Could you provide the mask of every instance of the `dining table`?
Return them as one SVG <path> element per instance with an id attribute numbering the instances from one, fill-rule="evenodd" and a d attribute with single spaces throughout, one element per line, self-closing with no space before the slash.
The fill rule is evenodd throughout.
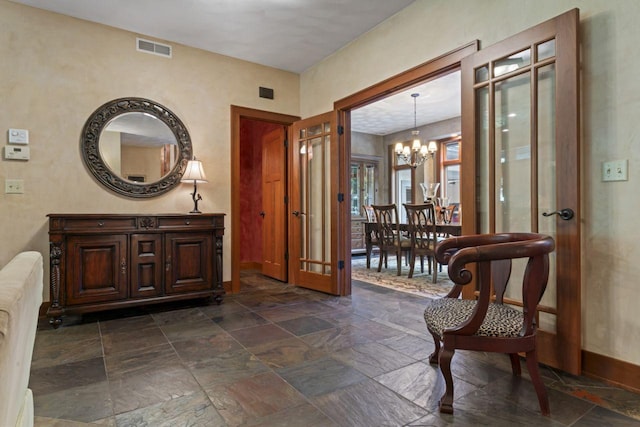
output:
<path id="1" fill-rule="evenodd" d="M 459 222 L 436 222 L 436 232 L 440 234 L 444 234 L 452 236 L 460 236 L 462 231 L 462 224 Z M 373 247 L 372 236 L 375 232 L 376 222 L 364 222 L 365 244 L 367 256 L 367 268 L 370 268 L 370 255 Z M 407 223 L 399 223 L 398 228 L 400 232 L 407 232 L 409 224 Z"/>

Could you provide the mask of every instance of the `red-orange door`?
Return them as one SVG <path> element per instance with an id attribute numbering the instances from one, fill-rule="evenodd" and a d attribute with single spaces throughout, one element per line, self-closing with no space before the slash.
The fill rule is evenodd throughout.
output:
<path id="1" fill-rule="evenodd" d="M 287 281 L 287 275 L 286 252 L 287 248 L 286 219 L 286 161 L 285 128 L 281 126 L 262 136 L 262 209 L 261 213 L 262 219 L 262 274 L 283 281 Z"/>

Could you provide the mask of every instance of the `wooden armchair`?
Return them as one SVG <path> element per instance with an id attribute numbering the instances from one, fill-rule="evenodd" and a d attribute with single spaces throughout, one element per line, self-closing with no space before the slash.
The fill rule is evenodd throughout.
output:
<path id="1" fill-rule="evenodd" d="M 448 262 L 448 275 L 456 284 L 446 297 L 430 301 L 423 314 L 429 331 L 434 338 L 435 350 L 430 357 L 430 362 L 439 365 L 446 384 L 446 390 L 440 402 L 440 412 L 453 413 L 453 384 L 450 363 L 456 349 L 506 353 L 510 356 L 513 375 L 521 375 L 519 353 L 525 353 L 528 370 L 537 395 L 542 415 L 549 415 L 549 403 L 545 387 L 540 377 L 536 348 L 536 318 L 537 306 L 546 288 L 549 272 L 548 254 L 554 250 L 555 244 L 551 237 L 532 233 L 507 233 L 499 234 L 474 235 L 450 238 L 437 245 L 436 256 L 439 262 Z M 511 259 L 528 258 L 522 285 L 523 308 L 519 309 L 503 304 L 503 298 L 511 273 Z M 479 294 L 477 300 L 459 299 L 463 286 L 471 281 L 472 273 L 464 267 L 470 263 L 477 263 L 477 283 Z"/>
<path id="2" fill-rule="evenodd" d="M 386 205 L 372 205 L 376 215 L 377 224 L 375 237 L 378 243 L 380 250 L 380 257 L 377 272 L 381 271 L 383 259 L 385 260 L 385 265 L 389 253 L 395 253 L 397 260 L 397 276 L 401 275 L 401 267 L 402 253 L 408 253 L 410 249 L 411 245 L 410 239 L 402 235 L 399 230 L 399 218 L 396 204 L 388 204 Z"/>
<path id="3" fill-rule="evenodd" d="M 428 273 L 432 275 L 432 282 L 436 284 L 437 278 L 437 272 L 438 268 L 435 256 L 435 249 L 437 241 L 435 209 L 433 203 L 424 203 L 422 204 L 404 204 L 407 213 L 409 237 L 411 243 L 409 257 L 410 268 L 408 278 L 412 278 L 414 271 L 416 257 L 420 257 L 421 272 L 424 272 L 424 257 L 427 256 L 428 269 Z"/>

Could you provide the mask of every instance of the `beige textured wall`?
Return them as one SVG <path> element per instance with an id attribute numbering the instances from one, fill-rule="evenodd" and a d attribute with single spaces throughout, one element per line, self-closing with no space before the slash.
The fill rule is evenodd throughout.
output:
<path id="1" fill-rule="evenodd" d="M 5 265 L 18 251 L 37 250 L 48 259 L 48 213 L 185 213 L 192 209 L 189 184 L 182 184 L 165 195 L 147 200 L 126 199 L 105 189 L 94 180 L 83 165 L 79 148 L 80 132 L 88 116 L 103 103 L 119 97 L 144 97 L 163 104 L 181 118 L 190 133 L 195 154 L 203 163 L 209 182 L 198 187 L 203 199 L 199 206 L 204 212 L 221 212 L 226 214 L 224 280 L 230 280 L 230 104 L 294 115 L 299 115 L 299 76 L 294 74 L 171 43 L 174 47 L 172 59 L 136 52 L 135 34 L 0 0 L 0 129 L 5 143 L 7 128 L 29 129 L 31 161 L 21 162 L 0 160 L 0 183 L 2 190 L 6 178 L 24 180 L 25 194 L 9 195 L 0 192 L 0 265 Z M 258 98 L 258 86 L 268 86 L 276 91 L 275 101 Z"/>
<path id="2" fill-rule="evenodd" d="M 636 46 L 640 38 L 640 2 L 636 0 L 418 0 L 417 2 L 325 60 L 303 73 L 301 77 L 301 115 L 305 117 L 332 109 L 334 101 L 476 39 L 480 40 L 482 46 L 488 46 L 522 30 L 576 7 L 580 9 L 582 53 L 583 185 L 583 348 L 640 365 L 640 318 L 637 314 L 640 300 L 640 286 L 637 279 L 640 275 L 640 245 L 636 223 L 640 205 L 640 156 L 637 148 L 640 111 L 640 80 L 637 76 L 640 59 Z M 602 183 L 600 176 L 601 161 L 629 158 L 629 182 Z"/>

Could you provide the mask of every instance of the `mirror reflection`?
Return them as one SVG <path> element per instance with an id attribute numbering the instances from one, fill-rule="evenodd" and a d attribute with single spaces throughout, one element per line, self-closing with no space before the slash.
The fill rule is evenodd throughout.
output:
<path id="1" fill-rule="evenodd" d="M 188 162 L 192 157 L 192 147 L 189 134 L 181 120 L 165 107 L 153 101 L 142 98 L 119 98 L 101 105 L 87 120 L 81 134 L 81 149 L 83 160 L 88 170 L 98 182 L 108 189 L 124 196 L 138 198 L 155 197 L 170 190 L 179 184 Z"/>
<path id="2" fill-rule="evenodd" d="M 177 161 L 178 147 L 175 137 L 167 125 L 155 117 L 147 113 L 139 112 L 132 112 L 123 114 L 111 120 L 105 127 L 100 136 L 99 152 L 103 160 L 111 170 L 122 178 L 134 182 L 154 182 L 159 180 L 173 169 Z"/>

